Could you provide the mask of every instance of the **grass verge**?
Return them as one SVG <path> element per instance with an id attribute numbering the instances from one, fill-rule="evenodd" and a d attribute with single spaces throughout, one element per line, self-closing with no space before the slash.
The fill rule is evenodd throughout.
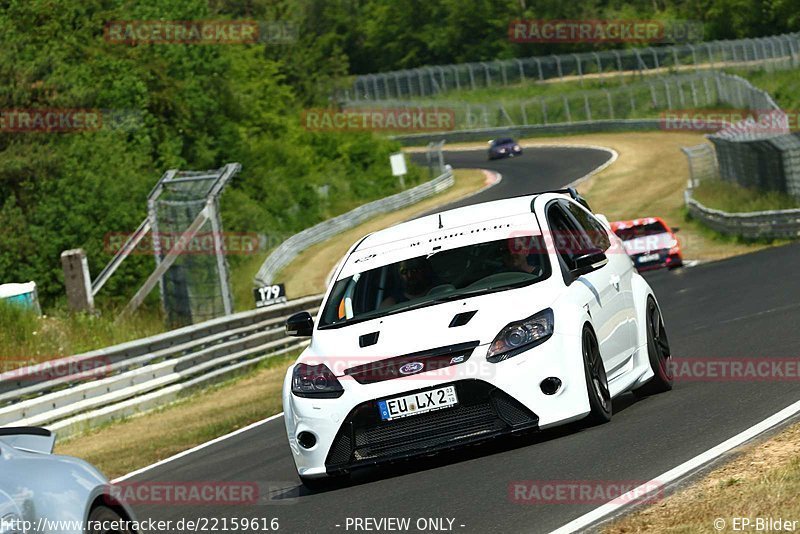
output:
<path id="1" fill-rule="evenodd" d="M 92 463 L 111 479 L 148 465 L 232 431 L 280 412 L 282 382 L 287 368 L 296 357 L 296 353 L 292 355 L 281 355 L 267 360 L 252 372 L 190 395 L 158 410 L 109 423 L 70 439 L 57 442 L 55 452 L 79 457 Z"/>
<path id="2" fill-rule="evenodd" d="M 732 461 L 714 470 L 696 483 L 665 498 L 656 504 L 624 516 L 603 529 L 604 534 L 617 534 L 643 532 L 696 533 L 707 532 L 735 532 L 733 518 L 781 518 L 785 520 L 800 520 L 800 424 L 795 424 L 771 439 L 760 444 L 743 447 Z M 739 528 L 739 530 L 755 532 L 754 523 L 751 528 Z M 715 528 L 715 521 L 724 520 L 716 525 L 724 528 Z M 799 522 L 792 530 L 797 530 Z"/>
<path id="3" fill-rule="evenodd" d="M 311 247 L 302 253 L 276 276 L 276 280 L 285 283 L 287 295 L 293 298 L 320 293 L 324 290 L 327 276 L 353 243 L 367 234 L 401 222 L 417 215 L 475 192 L 485 186 L 485 176 L 481 171 L 459 169 L 454 172 L 455 184 L 445 191 L 406 208 L 378 216 L 329 240 Z"/>
<path id="4" fill-rule="evenodd" d="M 0 372 L 35 363 L 81 353 L 101 347 L 108 346 L 156 334 L 165 331 L 164 319 L 156 308 L 148 308 L 117 325 L 114 321 L 117 312 L 110 312 L 100 315 L 81 313 L 70 313 L 65 310 L 55 310 L 52 314 L 39 317 L 32 312 L 0 301 Z"/>
<path id="5" fill-rule="evenodd" d="M 800 208 L 800 201 L 786 194 L 773 191 L 767 192 L 752 188 L 746 188 L 733 183 L 725 182 L 721 180 L 710 180 L 699 183 L 701 184 L 693 190 L 693 197 L 707 207 L 732 213 L 792 209 Z"/>

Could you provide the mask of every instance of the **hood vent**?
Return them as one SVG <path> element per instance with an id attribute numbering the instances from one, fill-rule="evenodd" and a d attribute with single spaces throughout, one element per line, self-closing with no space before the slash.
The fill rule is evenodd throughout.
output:
<path id="1" fill-rule="evenodd" d="M 454 316 L 449 325 L 450 328 L 462 326 L 468 323 L 473 317 L 477 313 L 477 309 L 472 311 L 460 313 Z"/>
<path id="2" fill-rule="evenodd" d="M 366 334 L 359 336 L 359 346 L 362 348 L 376 344 L 379 336 L 379 332 L 374 332 Z"/>

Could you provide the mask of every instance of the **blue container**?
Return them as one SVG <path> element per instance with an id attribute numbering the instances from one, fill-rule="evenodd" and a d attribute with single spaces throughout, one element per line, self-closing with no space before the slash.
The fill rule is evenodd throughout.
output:
<path id="1" fill-rule="evenodd" d="M 41 315 L 41 311 L 38 299 L 37 291 L 35 282 L 31 282 L 25 283 L 10 283 L 0 285 L 0 299 L 10 304 L 34 311 L 37 315 Z"/>

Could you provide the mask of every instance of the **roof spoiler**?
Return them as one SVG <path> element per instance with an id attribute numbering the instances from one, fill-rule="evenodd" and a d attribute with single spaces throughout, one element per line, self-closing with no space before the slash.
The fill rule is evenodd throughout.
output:
<path id="1" fill-rule="evenodd" d="M 579 203 L 591 212 L 592 211 L 588 203 L 584 197 L 580 195 L 574 187 L 568 187 L 562 189 L 547 191 L 544 192 L 552 193 L 567 194 L 574 200 Z"/>
<path id="2" fill-rule="evenodd" d="M 17 449 L 29 452 L 34 452 L 48 454 L 52 453 L 56 435 L 47 429 L 39 427 L 2 427 L 0 430 L 0 440 L 9 445 Z"/>

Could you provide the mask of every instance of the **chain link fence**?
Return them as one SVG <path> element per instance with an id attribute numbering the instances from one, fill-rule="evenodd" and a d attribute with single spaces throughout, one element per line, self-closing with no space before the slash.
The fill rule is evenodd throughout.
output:
<path id="1" fill-rule="evenodd" d="M 189 228 L 197 224 L 195 234 L 209 237 L 212 242 L 209 249 L 195 251 L 189 246 L 178 255 L 159 281 L 162 303 L 168 325 L 177 327 L 231 314 L 233 309 L 228 266 L 225 255 L 219 205 L 219 195 L 233 173 L 225 168 L 213 171 L 182 171 L 178 173 L 169 172 L 159 182 L 148 199 L 149 217 L 152 225 L 154 254 L 157 266 L 164 261 L 173 246 L 181 246 L 164 240 L 173 236 L 185 236 Z"/>
<path id="2" fill-rule="evenodd" d="M 612 88 L 572 92 L 526 99 L 495 101 L 487 103 L 469 103 L 461 101 L 437 101 L 435 106 L 426 105 L 423 101 L 385 101 L 386 105 L 392 108 L 435 111 L 444 110 L 454 113 L 454 130 L 467 130 L 509 127 L 559 125 L 660 117 L 664 111 L 697 109 L 724 106 L 743 109 L 778 109 L 771 97 L 741 77 L 714 71 L 701 72 L 654 78 Z M 349 104 L 351 108 L 368 108 L 374 104 L 363 101 Z M 669 129 L 669 123 L 665 122 L 664 127 Z"/>
<path id="3" fill-rule="evenodd" d="M 351 87 L 337 94 L 338 100 L 351 104 L 355 102 L 430 97 L 444 92 L 507 86 L 529 82 L 561 81 L 650 72 L 677 72 L 689 69 L 712 69 L 727 66 L 752 66 L 771 69 L 785 69 L 797 66 L 800 55 L 800 36 L 796 33 L 762 38 L 716 41 L 693 44 L 566 54 L 462 64 L 431 66 L 358 76 Z"/>

